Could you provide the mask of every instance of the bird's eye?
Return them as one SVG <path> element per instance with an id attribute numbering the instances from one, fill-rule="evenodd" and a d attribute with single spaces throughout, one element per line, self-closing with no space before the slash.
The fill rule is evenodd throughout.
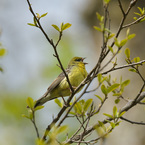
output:
<path id="1" fill-rule="evenodd" d="M 80 58 L 78 59 L 74 60 L 76 61 L 82 61 L 82 59 Z"/>

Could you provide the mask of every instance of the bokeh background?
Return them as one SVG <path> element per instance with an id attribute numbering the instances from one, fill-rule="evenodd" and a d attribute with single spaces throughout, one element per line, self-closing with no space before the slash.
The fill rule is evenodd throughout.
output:
<path id="1" fill-rule="evenodd" d="M 40 97 L 55 78 L 61 71 L 56 65 L 58 61 L 53 56 L 53 50 L 39 29 L 26 25 L 33 22 L 33 18 L 28 8 L 27 0 L 0 0 L 0 41 L 6 49 L 7 51 L 6 55 L 2 58 L 0 58 L 0 63 L 5 71 L 0 74 L 0 144 L 9 145 L 31 145 L 35 143 L 36 135 L 33 126 L 30 121 L 22 117 L 21 114 L 27 113 L 26 106 L 26 100 L 28 96 L 34 98 L 34 100 Z M 92 69 L 96 62 L 99 55 L 102 42 L 102 37 L 100 33 L 96 32 L 93 28 L 94 25 L 98 24 L 95 12 L 103 13 L 102 6 L 102 0 L 76 0 L 78 1 L 70 0 L 62 0 L 64 1 L 56 0 L 51 1 L 45 0 L 31 0 L 32 6 L 35 12 L 42 14 L 48 12 L 48 15 L 41 21 L 46 31 L 52 39 L 57 40 L 59 34 L 50 26 L 53 24 L 59 25 L 63 22 L 66 23 L 68 22 L 72 24 L 72 27 L 65 31 L 61 42 L 58 47 L 58 52 L 65 68 L 69 60 L 74 56 L 78 56 L 87 57 L 86 61 L 88 62 L 87 69 L 88 73 Z M 104 143 L 106 145 L 112 144 L 113 145 L 126 145 L 130 144 L 135 145 L 144 145 L 145 141 L 144 126 L 132 125 L 123 121 L 120 126 L 115 129 L 106 139 Z M 125 58 L 124 51 L 127 46 L 131 49 L 131 57 L 133 58 L 138 56 L 142 59 L 145 59 L 145 43 L 144 39 L 145 33 L 145 23 L 142 23 L 131 27 L 131 33 L 136 33 L 136 38 L 125 46 L 118 58 L 118 64 L 125 64 Z M 38 112 L 36 116 L 38 126 L 40 130 L 41 135 L 48 123 L 52 121 L 52 117 L 59 109 L 57 105 L 52 100 L 51 103 L 47 103 L 44 109 Z M 137 93 L 142 84 L 142 83 L 139 77 L 130 72 L 129 74 L 127 70 L 121 70 L 123 71 L 113 73 L 113 77 L 122 75 L 123 79 L 130 79 L 131 83 L 125 90 L 124 94 L 126 98 L 133 98 Z M 109 7 L 111 22 L 111 29 L 115 34 L 122 16 L 116 0 L 112 0 Z M 127 113 L 126 117 L 135 121 L 145 121 L 145 114 L 143 106 L 137 106 Z M 103 108 L 102 113 L 106 112 L 111 114 L 114 103 L 114 98 L 112 99 L 108 99 L 107 105 Z M 144 7 L 145 3 L 144 1 L 138 1 L 136 6 L 133 9 L 126 22 L 131 22 L 133 19 L 134 11 L 138 11 L 137 6 Z M 94 92 L 84 96 L 84 100 L 89 97 L 94 99 L 94 94 L 99 92 Z M 129 1 L 122 0 L 124 8 L 127 8 Z M 92 123 L 97 120 L 101 120 L 103 116 L 98 116 Z M 142 73 L 145 73 L 145 67 L 141 68 Z M 91 87 L 94 88 L 96 84 L 95 81 Z M 119 107 L 123 106 L 125 102 L 122 102 Z M 124 30 L 121 36 L 125 37 Z M 64 123 L 70 123 L 71 124 L 70 120 L 68 120 Z M 72 133 L 75 130 L 73 125 L 72 129 Z M 98 104 L 97 100 L 93 99 Z"/>

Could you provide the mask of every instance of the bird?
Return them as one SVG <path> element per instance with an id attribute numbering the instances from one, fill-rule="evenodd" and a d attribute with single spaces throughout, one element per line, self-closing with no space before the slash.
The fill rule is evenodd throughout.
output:
<path id="1" fill-rule="evenodd" d="M 62 97 L 63 100 L 63 97 L 70 96 L 71 92 L 70 87 L 65 76 L 64 72 L 63 71 L 52 83 L 48 88 L 46 92 L 42 97 L 37 100 L 34 107 L 41 106 L 48 101 L 55 99 L 59 97 Z M 83 62 L 85 58 L 81 57 L 73 57 L 68 64 L 67 70 L 66 68 L 65 71 L 68 76 L 71 85 L 73 89 L 79 86 L 82 81 L 86 78 L 88 73 L 87 72 L 85 66 L 85 65 L 89 63 Z M 81 89 L 77 92 L 78 93 Z"/>

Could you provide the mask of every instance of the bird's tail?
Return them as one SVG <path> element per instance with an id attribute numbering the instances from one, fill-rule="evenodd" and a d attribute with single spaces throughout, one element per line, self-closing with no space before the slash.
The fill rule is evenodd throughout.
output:
<path id="1" fill-rule="evenodd" d="M 34 108 L 37 108 L 35 107 L 40 106 L 47 102 L 47 101 L 51 100 L 50 95 L 50 93 L 49 95 L 47 91 L 42 97 L 37 100 L 36 101 Z"/>

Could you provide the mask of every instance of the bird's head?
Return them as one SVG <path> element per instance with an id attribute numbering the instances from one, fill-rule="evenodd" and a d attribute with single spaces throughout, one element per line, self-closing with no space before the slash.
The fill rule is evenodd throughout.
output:
<path id="1" fill-rule="evenodd" d="M 76 65 L 83 66 L 87 64 L 88 63 L 83 62 L 85 58 L 79 57 L 75 57 L 71 59 L 68 65 L 68 67 Z"/>

